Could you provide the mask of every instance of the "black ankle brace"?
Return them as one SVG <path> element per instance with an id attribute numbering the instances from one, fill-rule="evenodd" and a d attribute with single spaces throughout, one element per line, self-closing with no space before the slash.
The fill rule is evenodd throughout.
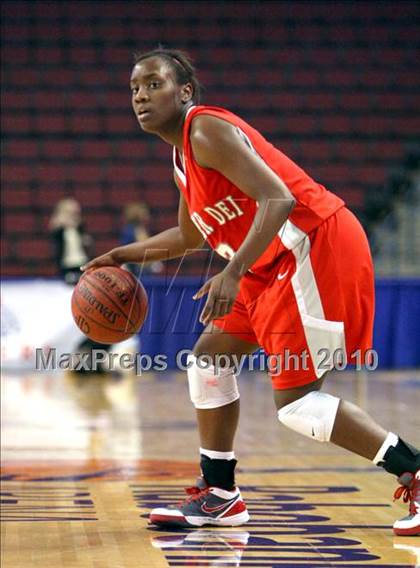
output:
<path id="1" fill-rule="evenodd" d="M 234 470 L 238 460 L 233 459 L 229 460 L 223 459 L 212 459 L 202 454 L 200 464 L 203 476 L 208 485 L 218 487 L 229 491 L 233 489 L 235 485 Z"/>
<path id="2" fill-rule="evenodd" d="M 420 453 L 417 449 L 399 438 L 396 446 L 390 446 L 386 452 L 383 460 L 377 464 L 382 467 L 387 471 L 399 477 L 401 475 L 406 472 L 410 472 L 414 474 L 420 469 Z"/>

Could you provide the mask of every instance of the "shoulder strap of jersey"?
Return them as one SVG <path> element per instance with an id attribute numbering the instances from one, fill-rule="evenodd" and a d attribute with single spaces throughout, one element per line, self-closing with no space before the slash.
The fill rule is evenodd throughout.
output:
<path id="1" fill-rule="evenodd" d="M 214 116 L 226 120 L 226 121 L 235 123 L 236 120 L 241 120 L 241 119 L 229 111 L 220 107 L 209 106 L 203 105 L 198 105 L 191 108 L 187 114 L 184 125 L 184 146 L 187 141 L 186 139 L 189 133 L 189 132 L 193 118 L 200 114 L 205 114 Z"/>

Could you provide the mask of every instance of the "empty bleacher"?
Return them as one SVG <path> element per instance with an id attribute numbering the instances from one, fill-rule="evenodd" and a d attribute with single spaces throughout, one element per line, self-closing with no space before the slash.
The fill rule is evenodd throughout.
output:
<path id="1" fill-rule="evenodd" d="M 420 75 L 418 71 L 420 4 L 413 2 L 175 2 L 13 2 L 2 3 L 2 173 L 4 229 L 3 238 L 3 275 L 51 275 L 55 272 L 47 227 L 52 208 L 61 197 L 73 195 L 81 202 L 88 231 L 95 237 L 97 254 L 118 243 L 122 206 L 129 201 L 147 201 L 152 211 L 155 232 L 176 223 L 177 191 L 172 184 L 170 147 L 141 131 L 131 110 L 128 84 L 133 52 L 152 49 L 161 44 L 188 50 L 195 60 L 201 81 L 205 85 L 204 102 L 228 107 L 248 120 L 320 182 L 342 196 L 353 210 L 362 211 L 368 192 L 379 192 L 391 168 L 401 160 L 406 146 L 414 143 L 420 131 L 419 103 Z M 188 271 L 195 271 L 194 261 L 188 261 Z"/>

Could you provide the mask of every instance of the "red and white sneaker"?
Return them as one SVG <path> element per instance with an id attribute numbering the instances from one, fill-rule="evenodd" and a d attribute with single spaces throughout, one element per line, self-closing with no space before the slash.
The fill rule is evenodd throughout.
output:
<path id="1" fill-rule="evenodd" d="M 394 533 L 399 536 L 413 536 L 420 535 L 420 470 L 418 470 L 415 475 L 409 472 L 403 474 L 397 479 L 401 485 L 396 490 L 394 494 L 394 500 L 398 499 L 402 496 L 405 503 L 409 503 L 409 514 L 403 518 L 395 522 L 393 526 Z"/>
<path id="2" fill-rule="evenodd" d="M 249 515 L 245 504 L 237 487 L 233 491 L 228 491 L 215 487 L 193 487 L 186 489 L 188 497 L 182 502 L 175 506 L 171 505 L 166 508 L 157 508 L 152 510 L 149 518 L 149 522 L 157 525 L 191 527 L 199 527 L 207 525 L 222 526 L 238 526 L 246 523 L 249 519 Z"/>

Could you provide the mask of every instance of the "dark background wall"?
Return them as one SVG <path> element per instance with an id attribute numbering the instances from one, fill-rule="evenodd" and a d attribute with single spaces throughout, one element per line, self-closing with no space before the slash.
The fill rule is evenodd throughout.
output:
<path id="1" fill-rule="evenodd" d="M 3 275 L 52 275 L 55 271 L 47 225 L 53 206 L 61 197 L 74 196 L 81 202 L 88 229 L 95 238 L 97 254 L 117 244 L 122 206 L 129 201 L 146 201 L 152 209 L 155 232 L 176 224 L 177 191 L 171 180 L 171 149 L 159 140 L 142 133 L 131 110 L 128 84 L 133 51 L 154 49 L 159 43 L 188 50 L 194 59 L 206 91 L 203 99 L 206 103 L 229 107 L 243 116 L 319 181 L 345 198 L 351 208 L 362 215 L 367 196 L 382 189 L 390 169 L 402 160 L 406 147 L 414 142 L 420 131 L 419 101 L 420 77 L 418 66 L 420 38 L 420 4 L 415 2 L 90 2 L 4 2 L 2 6 L 2 174 L 3 234 L 2 241 Z M 191 260 L 185 270 L 194 274 L 196 266 Z"/>

